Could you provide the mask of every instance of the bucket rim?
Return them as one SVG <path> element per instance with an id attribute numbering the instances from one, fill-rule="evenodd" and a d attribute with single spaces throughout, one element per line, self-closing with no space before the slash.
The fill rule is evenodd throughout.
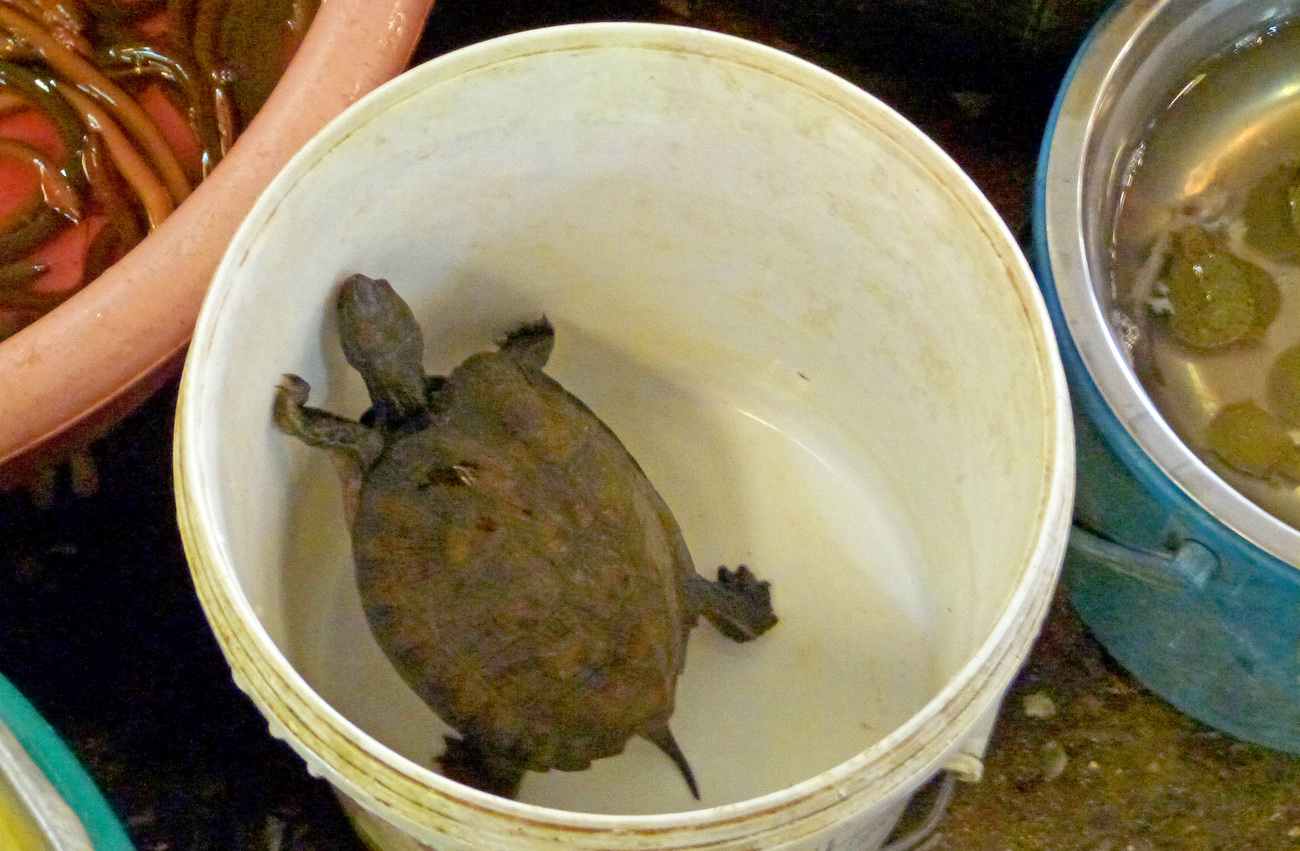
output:
<path id="1" fill-rule="evenodd" d="M 313 772 L 325 776 L 370 812 L 429 842 L 437 841 L 441 829 L 460 836 L 477 832 L 467 824 L 430 811 L 429 801 L 450 802 L 489 817 L 510 817 L 515 830 L 563 831 L 563 847 L 602 849 L 600 833 L 645 834 L 660 848 L 711 847 L 698 831 L 713 827 L 707 841 L 734 841 L 739 824 L 750 838 L 758 821 L 766 837 L 793 838 L 847 817 L 922 781 L 965 743 L 952 730 L 969 730 L 998 703 L 1042 625 L 1063 559 L 1072 505 L 1074 474 L 1073 433 L 1065 378 L 1046 308 L 1028 264 L 1004 222 L 972 181 L 934 142 L 883 102 L 830 72 L 787 53 L 734 36 L 682 26 L 645 23 L 603 22 L 551 27 L 504 36 L 465 47 L 414 68 L 361 99 L 304 146 L 263 193 L 230 244 L 198 319 L 192 352 L 208 349 L 228 294 L 227 284 L 258 230 L 297 181 L 348 134 L 404 100 L 470 72 L 544 52 L 609 49 L 666 50 L 744 66 L 800 88 L 882 132 L 960 198 L 1007 268 L 1009 282 L 1019 297 L 1037 354 L 1045 428 L 1041 503 L 1033 527 L 1038 532 L 990 630 L 978 648 L 937 694 L 898 728 L 849 760 L 786 789 L 718 807 L 648 815 L 617 815 L 560 810 L 503 799 L 455 783 L 380 744 L 323 700 L 293 667 L 261 623 L 237 580 L 225 542 L 202 531 L 221 528 L 209 481 L 191 448 L 191 438 L 200 431 L 206 375 L 193 356 L 186 361 L 178 406 L 174 455 L 179 523 L 198 593 L 238 683 L 271 721 L 273 733 L 294 747 Z"/>

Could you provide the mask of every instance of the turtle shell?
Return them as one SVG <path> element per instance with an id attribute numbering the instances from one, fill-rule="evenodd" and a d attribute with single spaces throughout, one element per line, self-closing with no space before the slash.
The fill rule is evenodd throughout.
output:
<path id="1" fill-rule="evenodd" d="M 409 685 L 458 733 L 530 770 L 585 768 L 592 760 L 620 753 L 631 735 L 664 727 L 673 710 L 676 677 L 684 664 L 687 637 L 696 620 L 685 586 L 694 571 L 678 526 L 663 501 L 620 441 L 584 404 L 543 373 L 501 351 L 472 355 L 433 391 L 429 424 L 413 433 L 390 435 L 388 448 L 364 476 L 352 533 L 360 596 L 376 639 Z"/>

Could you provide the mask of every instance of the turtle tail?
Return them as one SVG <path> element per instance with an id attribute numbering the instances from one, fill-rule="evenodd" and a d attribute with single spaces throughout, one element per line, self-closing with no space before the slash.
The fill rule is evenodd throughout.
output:
<path id="1" fill-rule="evenodd" d="M 693 773 L 687 760 L 665 722 L 654 727 L 643 730 L 641 735 L 655 745 L 674 762 L 680 771 L 690 790 L 695 799 L 699 800 L 700 794 Z"/>

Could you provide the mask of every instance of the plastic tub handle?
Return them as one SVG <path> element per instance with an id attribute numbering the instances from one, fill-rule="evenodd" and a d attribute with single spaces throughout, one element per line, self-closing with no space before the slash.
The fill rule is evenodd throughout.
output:
<path id="1" fill-rule="evenodd" d="M 1210 577 L 1219 568 L 1219 560 L 1216 554 L 1203 544 L 1192 540 L 1182 541 L 1176 548 L 1157 551 L 1120 543 L 1098 535 L 1076 524 L 1071 529 L 1068 547 L 1069 554 L 1080 557 L 1147 584 L 1179 591 L 1189 587 L 1199 591 L 1204 590 Z"/>

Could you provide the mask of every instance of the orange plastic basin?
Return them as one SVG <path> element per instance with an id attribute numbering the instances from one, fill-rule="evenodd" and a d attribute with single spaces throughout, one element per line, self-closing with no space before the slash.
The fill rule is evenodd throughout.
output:
<path id="1" fill-rule="evenodd" d="M 331 0 L 321 5 L 301 47 L 270 99 L 213 173 L 160 226 L 124 258 L 58 308 L 0 344 L 0 490 L 14 485 L 42 466 L 90 443 L 176 375 L 214 269 L 233 233 L 258 195 L 285 163 L 324 124 L 371 89 L 401 72 L 408 62 L 434 0 Z"/>

